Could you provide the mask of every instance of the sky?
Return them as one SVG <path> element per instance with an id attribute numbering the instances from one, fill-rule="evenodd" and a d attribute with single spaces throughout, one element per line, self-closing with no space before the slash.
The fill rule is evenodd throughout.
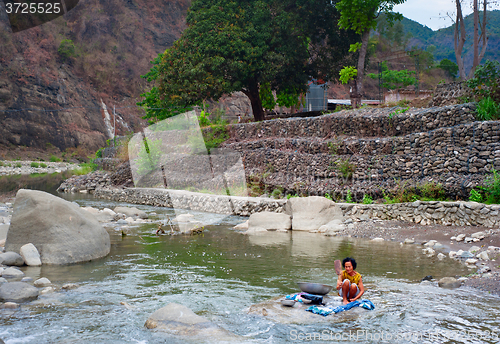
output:
<path id="1" fill-rule="evenodd" d="M 454 18 L 456 9 L 454 0 L 407 0 L 404 4 L 394 6 L 394 11 L 401 13 L 407 18 L 418 22 L 434 30 L 451 26 L 455 22 L 446 14 L 449 13 L 453 19 Z M 464 17 L 472 12 L 471 5 L 462 5 L 462 10 Z M 499 5 L 488 9 L 499 9 Z"/>

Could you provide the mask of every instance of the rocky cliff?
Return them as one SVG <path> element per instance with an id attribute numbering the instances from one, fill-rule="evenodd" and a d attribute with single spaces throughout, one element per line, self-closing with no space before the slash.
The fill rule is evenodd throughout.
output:
<path id="1" fill-rule="evenodd" d="M 150 61 L 174 42 L 180 35 L 185 26 L 185 17 L 190 0 L 80 0 L 77 6 L 63 16 L 37 27 L 15 33 L 11 31 L 9 21 L 3 8 L 0 9 L 0 157 L 15 148 L 24 146 L 33 149 L 56 147 L 60 151 L 86 156 L 104 144 L 112 136 L 114 119 L 113 106 L 116 114 L 116 134 L 123 134 L 137 129 L 146 123 L 141 118 L 142 112 L 135 104 L 139 95 L 144 91 L 145 81 L 139 77 L 150 69 Z"/>

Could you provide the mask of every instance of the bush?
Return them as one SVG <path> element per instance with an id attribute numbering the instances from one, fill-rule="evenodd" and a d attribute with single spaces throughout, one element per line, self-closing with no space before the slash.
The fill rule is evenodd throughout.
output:
<path id="1" fill-rule="evenodd" d="M 483 201 L 483 200 L 482 196 L 480 192 L 474 189 L 472 189 L 470 190 L 469 201 L 482 203 Z"/>
<path id="2" fill-rule="evenodd" d="M 59 56 L 60 55 L 64 61 L 74 56 L 76 56 L 75 50 L 75 46 L 72 40 L 66 39 L 62 41 L 61 42 L 58 49 Z"/>
<path id="3" fill-rule="evenodd" d="M 500 105 L 494 101 L 491 97 L 487 97 L 482 99 L 477 103 L 476 113 L 477 119 L 482 121 L 495 120 L 500 119 Z"/>
<path id="4" fill-rule="evenodd" d="M 467 85 L 472 91 L 477 101 L 487 97 L 492 97 L 496 102 L 500 102 L 500 98 L 495 98 L 500 95 L 498 91 L 500 86 L 499 84 L 500 78 L 500 63 L 497 61 L 493 61 L 487 60 L 484 64 L 477 67 L 474 73 L 474 77 L 467 81 Z"/>
<path id="5" fill-rule="evenodd" d="M 338 172 L 340 173 L 342 177 L 347 179 L 351 179 L 356 169 L 356 165 L 355 164 L 350 162 L 348 158 L 344 160 L 342 159 L 336 162 Z"/>
<path id="6" fill-rule="evenodd" d="M 40 167 L 38 166 L 40 165 L 36 162 L 31 162 L 30 166 L 36 168 Z"/>
<path id="7" fill-rule="evenodd" d="M 50 162 L 60 162 L 61 160 L 61 159 L 53 155 L 51 155 L 50 160 Z"/>
<path id="8" fill-rule="evenodd" d="M 17 163 L 16 162 L 15 167 L 20 168 L 22 167 L 22 164 L 21 163 Z"/>
<path id="9" fill-rule="evenodd" d="M 423 198 L 422 200 L 435 200 L 442 201 L 446 200 L 446 194 L 442 184 L 433 182 L 429 182 L 419 187 L 419 190 Z"/>
<path id="10" fill-rule="evenodd" d="M 39 166 L 43 168 L 46 168 L 48 166 L 44 163 L 40 163 Z"/>
<path id="11" fill-rule="evenodd" d="M 283 189 L 279 187 L 275 189 L 271 192 L 271 197 L 277 199 L 283 198 L 282 197 L 283 193 Z"/>
<path id="12" fill-rule="evenodd" d="M 495 204 L 500 204 L 500 172 L 493 169 L 492 172 L 494 174 L 485 180 L 485 185 L 486 185 L 483 189 L 485 190 L 486 196 L 486 203 Z"/>
<path id="13" fill-rule="evenodd" d="M 373 202 L 373 201 L 372 197 L 367 194 L 365 194 L 362 201 L 363 204 L 372 204 Z"/>

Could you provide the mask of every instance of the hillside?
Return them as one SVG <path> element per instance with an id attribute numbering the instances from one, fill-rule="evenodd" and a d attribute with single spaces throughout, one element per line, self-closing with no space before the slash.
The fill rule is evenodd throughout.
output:
<path id="1" fill-rule="evenodd" d="M 454 29 L 455 25 L 435 31 L 417 22 L 404 18 L 402 22 L 405 34 L 409 33 L 412 37 L 409 42 L 408 47 L 417 46 L 426 49 L 432 45 L 435 47 L 434 55 L 436 60 L 439 61 L 446 58 L 456 62 L 454 47 Z M 500 61 L 500 10 L 487 11 L 487 30 L 489 39 L 487 49 L 483 61 L 488 59 Z M 472 44 L 473 18 L 472 14 L 464 18 L 467 35 L 464 49 L 465 63 L 466 69 L 470 69 L 472 62 Z"/>
<path id="2" fill-rule="evenodd" d="M 65 15 L 35 28 L 15 33 L 10 32 L 5 11 L 0 10 L 0 123 L 0 155 L 8 155 L 16 146 L 43 150 L 47 147 L 55 147 L 61 152 L 66 152 L 84 157 L 106 143 L 106 139 L 110 138 L 110 125 L 105 123 L 104 103 L 111 114 L 114 105 L 117 109 L 117 135 L 138 129 L 144 122 L 135 104 L 139 95 L 144 91 L 145 81 L 139 77 L 150 69 L 150 61 L 174 42 L 180 35 L 185 26 L 185 16 L 190 0 L 80 0 L 79 4 Z M 62 40 L 70 40 L 75 49 L 64 54 L 58 53 Z"/>

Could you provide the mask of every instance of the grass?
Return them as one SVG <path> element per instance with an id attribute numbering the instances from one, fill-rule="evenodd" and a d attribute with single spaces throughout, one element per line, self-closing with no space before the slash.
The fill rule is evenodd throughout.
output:
<path id="1" fill-rule="evenodd" d="M 53 155 L 51 155 L 50 160 L 50 162 L 60 162 L 61 160 L 61 159 Z"/>
<path id="2" fill-rule="evenodd" d="M 84 175 L 92 172 L 96 170 L 97 170 L 97 165 L 93 163 L 82 163 L 81 165 L 80 163 L 80 168 L 74 170 L 71 172 L 75 175 Z"/>
<path id="3" fill-rule="evenodd" d="M 40 167 L 39 166 L 39 163 L 35 162 L 31 162 L 30 166 L 36 168 Z"/>

